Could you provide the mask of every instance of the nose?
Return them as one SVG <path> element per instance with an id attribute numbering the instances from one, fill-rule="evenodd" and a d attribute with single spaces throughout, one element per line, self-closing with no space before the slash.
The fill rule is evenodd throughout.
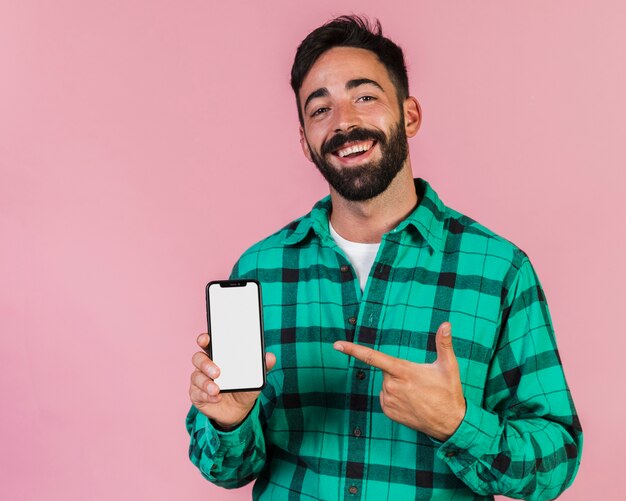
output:
<path id="1" fill-rule="evenodd" d="M 344 102 L 336 105 L 335 116 L 335 124 L 334 133 L 345 132 L 357 126 L 359 122 L 358 114 L 351 102 Z"/>

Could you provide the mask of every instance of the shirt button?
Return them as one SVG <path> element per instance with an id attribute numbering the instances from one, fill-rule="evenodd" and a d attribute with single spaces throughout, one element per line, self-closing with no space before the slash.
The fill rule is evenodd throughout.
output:
<path id="1" fill-rule="evenodd" d="M 365 372 L 361 370 L 359 370 L 356 375 L 357 379 L 362 380 L 364 380 L 366 376 Z"/>
<path id="2" fill-rule="evenodd" d="M 451 451 L 447 451 L 445 455 L 446 457 L 451 458 L 457 456 L 458 452 L 459 451 L 453 450 L 449 450 Z"/>
<path id="3" fill-rule="evenodd" d="M 351 325 L 355 325 L 357 322 L 357 321 L 356 317 L 350 317 L 348 320 L 348 321 Z"/>
<path id="4" fill-rule="evenodd" d="M 357 427 L 359 426 L 355 427 L 353 431 L 353 435 L 358 438 L 359 437 L 361 437 L 362 433 L 359 427 Z"/>
<path id="5" fill-rule="evenodd" d="M 350 494 L 357 494 L 358 492 L 358 488 L 356 486 L 352 485 L 353 486 L 350 486 L 348 490 Z"/>
<path id="6" fill-rule="evenodd" d="M 345 265 L 343 265 L 340 267 L 340 271 L 344 273 L 347 273 L 349 270 L 349 266 Z"/>

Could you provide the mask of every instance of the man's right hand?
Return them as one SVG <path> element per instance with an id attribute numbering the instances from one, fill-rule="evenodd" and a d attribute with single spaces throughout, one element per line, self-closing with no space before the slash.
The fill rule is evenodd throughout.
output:
<path id="1" fill-rule="evenodd" d="M 211 419 L 220 427 L 226 429 L 234 427 L 241 423 L 252 409 L 260 391 L 244 392 L 220 393 L 219 385 L 213 380 L 219 377 L 219 369 L 203 350 L 194 354 L 192 361 L 195 368 L 191 376 L 191 382 L 189 392 L 192 404 L 201 412 Z M 209 337 L 208 333 L 202 333 L 197 340 L 198 345 L 204 349 L 209 345 Z M 266 353 L 266 367 L 268 372 L 275 365 L 276 361 L 275 355 L 271 353 Z"/>

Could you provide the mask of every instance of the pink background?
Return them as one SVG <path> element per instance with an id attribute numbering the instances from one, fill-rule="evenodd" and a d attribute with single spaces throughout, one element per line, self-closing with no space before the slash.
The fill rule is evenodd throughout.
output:
<path id="1" fill-rule="evenodd" d="M 422 130 L 410 143 L 415 174 L 428 179 L 446 202 L 515 242 L 531 256 L 548 296 L 564 364 L 586 435 L 583 463 L 576 482 L 562 500 L 623 499 L 625 434 L 623 313 L 625 273 L 624 141 L 626 137 L 626 10 L 622 1 L 390 1 L 244 2 L 116 0 L 107 2 L 3 0 L 0 4 L 0 499 L 10 500 L 125 499 L 249 499 L 249 488 L 228 493 L 207 483 L 187 459 L 188 438 L 183 424 L 188 405 L 187 387 L 196 335 L 205 329 L 203 288 L 207 280 L 225 277 L 243 249 L 308 210 L 328 189 L 299 149 L 295 105 L 287 80 L 295 48 L 306 33 L 335 14 L 357 12 L 380 18 L 387 33 L 405 49 L 413 92 L 425 111 Z"/>

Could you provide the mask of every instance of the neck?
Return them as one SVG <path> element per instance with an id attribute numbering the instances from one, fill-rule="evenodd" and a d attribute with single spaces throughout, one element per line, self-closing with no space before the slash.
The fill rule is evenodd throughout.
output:
<path id="1" fill-rule="evenodd" d="M 413 211 L 418 203 L 409 158 L 386 190 L 375 198 L 359 202 L 348 201 L 342 197 L 331 187 L 332 212 L 330 217 L 333 228 L 344 238 L 352 242 L 371 243 L 377 243 L 381 241 L 383 235 L 393 229 Z"/>

